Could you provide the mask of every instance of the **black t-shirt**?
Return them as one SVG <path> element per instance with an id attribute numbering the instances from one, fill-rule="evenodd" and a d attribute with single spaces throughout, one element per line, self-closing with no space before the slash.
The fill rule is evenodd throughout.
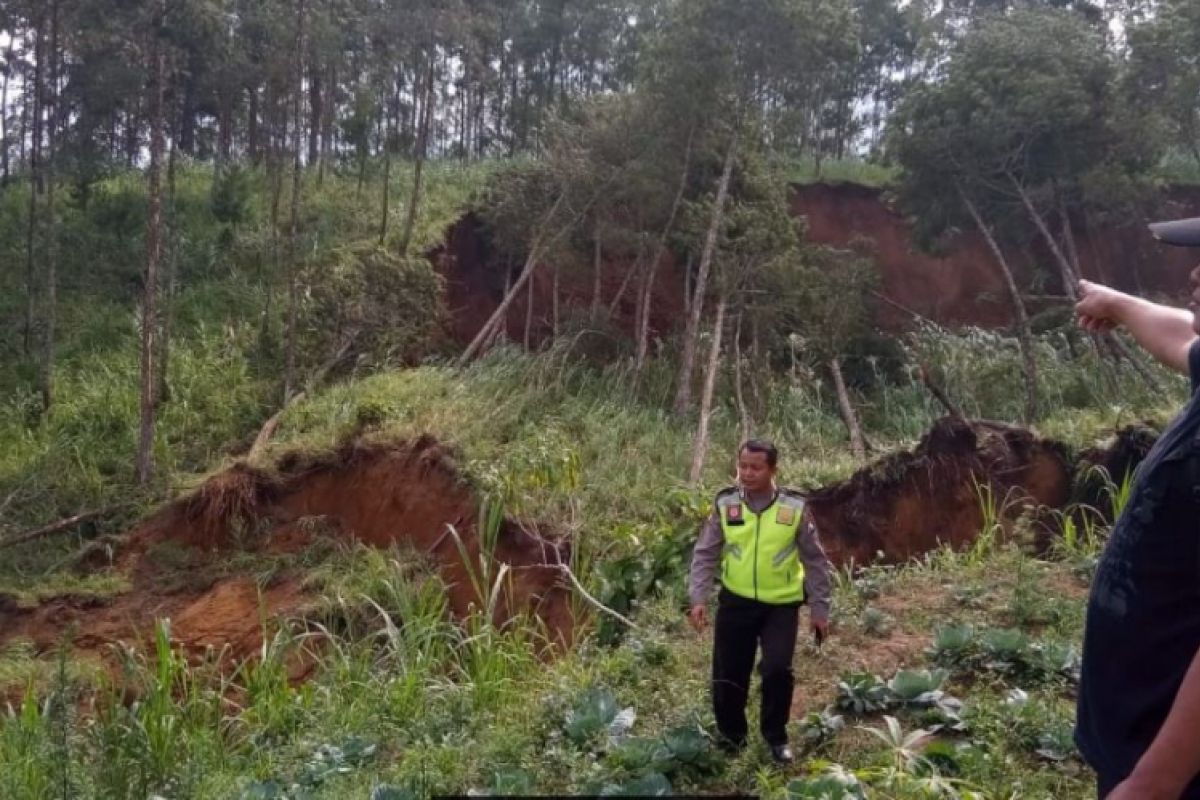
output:
<path id="1" fill-rule="evenodd" d="M 1117 521 L 1097 570 L 1088 605 L 1075 739 L 1084 757 L 1098 773 L 1102 783 L 1112 784 L 1126 777 L 1152 742 L 1166 718 L 1183 679 L 1200 646 L 1200 485 L 1200 344 L 1196 342 L 1188 355 L 1193 392 L 1190 402 L 1165 431 L 1136 473 L 1128 504 Z M 1196 780 L 1182 797 L 1200 799 L 1200 779 Z"/>

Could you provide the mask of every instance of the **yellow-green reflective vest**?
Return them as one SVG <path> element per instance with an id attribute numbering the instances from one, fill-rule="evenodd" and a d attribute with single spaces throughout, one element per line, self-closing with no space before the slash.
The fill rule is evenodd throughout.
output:
<path id="1" fill-rule="evenodd" d="M 780 491 L 773 503 L 759 514 L 753 512 L 736 489 L 727 489 L 717 496 L 716 504 L 725 540 L 722 552 L 721 578 L 724 588 L 737 595 L 771 604 L 801 602 L 804 598 L 804 570 L 798 547 L 798 532 L 803 518 L 804 504 L 803 498 Z"/>

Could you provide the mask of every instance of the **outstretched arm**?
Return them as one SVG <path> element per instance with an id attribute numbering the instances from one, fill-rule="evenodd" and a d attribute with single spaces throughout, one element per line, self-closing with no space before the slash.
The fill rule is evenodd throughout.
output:
<path id="1" fill-rule="evenodd" d="M 1117 327 L 1125 327 L 1140 346 L 1165 365 L 1184 374 L 1188 374 L 1188 353 L 1197 336 L 1194 329 L 1194 316 L 1191 311 L 1158 304 L 1088 281 L 1081 281 L 1079 288 L 1080 300 L 1075 309 L 1081 326 L 1090 332 L 1105 333 Z"/>

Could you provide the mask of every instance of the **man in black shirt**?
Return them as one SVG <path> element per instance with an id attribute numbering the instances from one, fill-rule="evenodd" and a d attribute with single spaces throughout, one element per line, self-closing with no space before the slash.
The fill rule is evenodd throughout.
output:
<path id="1" fill-rule="evenodd" d="M 1129 501 L 1115 525 L 1097 570 L 1088 606 L 1076 731 L 1077 746 L 1098 775 L 1099 797 L 1111 800 L 1200 800 L 1200 612 L 1200 338 L 1200 266 L 1190 275 L 1194 290 L 1188 311 L 1160 305 L 1085 281 L 1080 285 L 1079 322 L 1087 331 L 1106 332 L 1120 325 L 1158 361 L 1192 377 L 1192 399 L 1165 431 L 1135 475 Z M 1200 218 L 1151 226 L 1156 237 L 1169 245 L 1200 247 Z"/>

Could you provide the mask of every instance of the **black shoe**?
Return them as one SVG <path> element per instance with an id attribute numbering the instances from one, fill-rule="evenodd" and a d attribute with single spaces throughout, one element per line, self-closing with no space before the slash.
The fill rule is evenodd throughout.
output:
<path id="1" fill-rule="evenodd" d="M 775 763 L 783 765 L 791 764 L 794 760 L 794 755 L 792 750 L 788 744 L 774 745 L 770 746 L 771 757 Z"/>
<path id="2" fill-rule="evenodd" d="M 731 757 L 737 756 L 745 747 L 745 740 L 734 740 L 723 737 L 718 737 L 717 746 L 722 752 Z"/>

